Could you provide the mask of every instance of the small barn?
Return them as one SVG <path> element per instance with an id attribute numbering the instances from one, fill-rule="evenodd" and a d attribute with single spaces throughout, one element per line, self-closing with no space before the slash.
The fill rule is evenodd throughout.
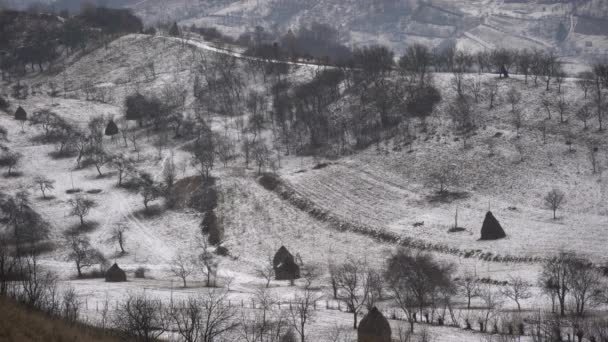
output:
<path id="1" fill-rule="evenodd" d="M 292 280 L 300 278 L 300 269 L 299 265 L 295 261 L 294 256 L 283 246 L 281 246 L 274 256 L 273 261 L 273 266 L 276 280 Z"/>
<path id="2" fill-rule="evenodd" d="M 108 282 L 124 282 L 128 279 L 126 279 L 126 274 L 115 262 L 106 272 L 105 277 L 105 281 Z"/>
<path id="3" fill-rule="evenodd" d="M 483 222 L 481 230 L 481 235 L 480 240 L 495 240 L 507 237 L 505 232 L 498 221 L 494 216 L 491 211 L 488 211 Z"/>
<path id="4" fill-rule="evenodd" d="M 107 136 L 111 136 L 111 137 L 119 133 L 118 127 L 114 122 L 113 120 L 110 120 L 106 127 L 105 131 L 105 135 Z"/>
<path id="5" fill-rule="evenodd" d="M 357 331 L 357 342 L 391 342 L 391 337 L 392 333 L 390 325 L 388 321 L 380 311 L 374 306 L 363 318 L 359 324 Z"/>
<path id="6" fill-rule="evenodd" d="M 22 121 L 26 121 L 27 119 L 27 114 L 25 110 L 20 106 L 19 106 L 15 113 L 14 118 L 17 120 Z"/>

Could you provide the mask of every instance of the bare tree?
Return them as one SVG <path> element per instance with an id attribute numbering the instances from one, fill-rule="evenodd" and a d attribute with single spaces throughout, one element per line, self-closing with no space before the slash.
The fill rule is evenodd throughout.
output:
<path id="1" fill-rule="evenodd" d="M 249 138 L 247 134 L 244 134 L 243 137 L 241 147 L 241 152 L 242 152 L 244 156 L 245 168 L 249 169 L 249 165 L 251 158 L 253 144 L 251 140 Z"/>
<path id="2" fill-rule="evenodd" d="M 223 136 L 216 136 L 216 152 L 218 157 L 222 163 L 224 167 L 228 167 L 229 162 L 235 158 L 235 154 L 234 145 L 231 139 L 227 138 Z"/>
<path id="3" fill-rule="evenodd" d="M 168 189 L 172 189 L 173 186 L 175 182 L 176 177 L 177 169 L 174 159 L 174 154 L 172 150 L 171 153 L 170 157 L 165 160 L 163 167 L 163 178 L 166 185 Z"/>
<path id="4" fill-rule="evenodd" d="M 61 311 L 60 315 L 62 319 L 70 323 L 74 323 L 78 320 L 82 303 L 79 299 L 77 294 L 73 287 L 69 286 L 63 291 L 61 299 Z"/>
<path id="5" fill-rule="evenodd" d="M 567 76 L 565 72 L 559 68 L 555 74 L 555 80 L 558 85 L 558 94 L 562 94 L 562 86 L 565 81 Z"/>
<path id="6" fill-rule="evenodd" d="M 509 277 L 508 284 L 501 289 L 501 292 L 503 296 L 512 300 L 516 303 L 519 311 L 521 311 L 520 301 L 528 299 L 532 296 L 532 292 L 530 291 L 531 285 L 523 279 L 519 277 Z"/>
<path id="7" fill-rule="evenodd" d="M 34 185 L 38 187 L 40 190 L 42 194 L 44 199 L 46 199 L 46 191 L 49 191 L 54 189 L 54 185 L 55 181 L 50 179 L 45 176 L 41 175 L 39 175 L 34 178 Z"/>
<path id="8" fill-rule="evenodd" d="M 564 203 L 565 203 L 565 195 L 561 190 L 553 188 L 544 198 L 544 200 L 545 206 L 553 211 L 553 219 L 556 219 L 556 211 L 561 208 Z"/>
<path id="9" fill-rule="evenodd" d="M 576 116 L 579 120 L 583 122 L 585 131 L 587 128 L 587 122 L 591 117 L 593 114 L 591 109 L 591 105 L 587 103 L 581 105 L 577 111 Z"/>
<path id="10" fill-rule="evenodd" d="M 18 286 L 22 287 L 19 296 L 19 300 L 34 308 L 45 309 L 53 314 L 53 310 L 49 310 L 48 305 L 55 305 L 56 301 L 50 301 L 53 303 L 46 303 L 52 295 L 56 295 L 57 287 L 57 277 L 51 272 L 42 270 L 39 263 L 39 252 L 32 250 L 21 254 L 18 259 L 18 264 L 17 273 L 23 275 L 19 280 Z"/>
<path id="11" fill-rule="evenodd" d="M 218 262 L 215 258 L 213 254 L 210 250 L 206 237 L 199 238 L 199 244 L 201 251 L 198 257 L 199 262 L 206 277 L 206 286 L 208 287 L 215 286 L 215 276 L 217 272 Z"/>
<path id="12" fill-rule="evenodd" d="M 571 289 L 570 287 L 571 273 L 571 264 L 575 256 L 571 253 L 565 252 L 560 252 L 557 256 L 545 261 L 539 278 L 539 283 L 547 293 L 557 298 L 559 303 L 561 317 L 565 316 L 566 303 L 567 295 Z"/>
<path id="13" fill-rule="evenodd" d="M 584 98 L 586 101 L 588 94 L 588 92 L 593 89 L 594 85 L 594 76 L 593 72 L 583 72 L 578 75 L 579 79 L 576 81 L 576 85 L 584 92 Z"/>
<path id="14" fill-rule="evenodd" d="M 265 280 L 265 287 L 268 288 L 272 279 L 273 279 L 275 274 L 273 264 L 272 257 L 268 256 L 267 260 L 263 264 L 259 266 L 256 270 L 257 275 L 261 277 Z"/>
<path id="15" fill-rule="evenodd" d="M 479 284 L 476 275 L 472 273 L 467 271 L 460 278 L 456 283 L 460 290 L 464 295 L 467 299 L 467 309 L 471 309 L 471 302 L 472 298 L 479 296 Z"/>
<path id="16" fill-rule="evenodd" d="M 306 327 L 314 317 L 314 307 L 316 302 L 319 298 L 309 284 L 306 284 L 303 289 L 299 290 L 295 295 L 291 303 L 288 313 L 292 325 L 300 338 L 300 342 L 306 342 Z"/>
<path id="17" fill-rule="evenodd" d="M 555 105 L 560 115 L 560 123 L 564 123 L 568 120 L 563 118 L 569 109 L 569 104 L 565 99 L 563 95 L 558 96 L 558 100 Z"/>
<path id="18" fill-rule="evenodd" d="M 258 167 L 258 175 L 261 174 L 262 168 L 268 164 L 269 162 L 270 153 L 266 144 L 263 140 L 259 140 L 253 144 L 251 151 L 252 156 L 256 163 Z"/>
<path id="19" fill-rule="evenodd" d="M 130 172 L 134 171 L 134 167 L 132 161 L 128 158 L 122 153 L 113 156 L 110 163 L 113 168 L 118 172 L 118 186 L 122 186 L 122 182 L 126 174 Z"/>
<path id="20" fill-rule="evenodd" d="M 186 288 L 187 286 L 187 278 L 194 272 L 195 268 L 195 263 L 192 258 L 182 253 L 180 253 L 172 260 L 170 269 L 173 274 L 181 279 L 183 283 L 183 287 Z"/>
<path id="21" fill-rule="evenodd" d="M 105 263 L 105 259 L 99 251 L 91 246 L 88 238 L 74 235 L 69 235 L 66 240 L 66 244 L 69 252 L 67 260 L 74 261 L 78 273 L 78 277 L 83 277 L 82 269 L 96 265 Z"/>
<path id="22" fill-rule="evenodd" d="M 105 241 L 108 243 L 117 243 L 120 249 L 122 254 L 126 253 L 125 249 L 126 237 L 125 232 L 126 234 L 127 226 L 123 225 L 119 225 L 112 230 L 111 233 L 110 237 Z"/>
<path id="23" fill-rule="evenodd" d="M 514 88 L 510 88 L 506 95 L 507 100 L 510 105 L 511 103 L 511 111 L 515 111 L 516 107 L 518 106 L 522 99 L 522 94 L 517 89 L 513 87 Z"/>
<path id="24" fill-rule="evenodd" d="M 201 175 L 205 179 L 209 179 L 210 173 L 214 166 L 215 158 L 215 149 L 213 141 L 210 136 L 209 132 L 205 137 L 197 140 L 192 147 L 191 154 L 191 162 L 193 166 L 197 167 Z"/>
<path id="25" fill-rule="evenodd" d="M 23 156 L 20 153 L 16 152 L 8 151 L 3 158 L 6 166 L 8 167 L 8 171 L 7 176 L 11 177 L 15 175 L 14 170 L 21 160 Z"/>
<path id="26" fill-rule="evenodd" d="M 573 298 L 575 306 L 575 313 L 580 316 L 584 315 L 587 308 L 597 305 L 599 302 L 599 295 L 603 286 L 601 279 L 601 275 L 599 272 L 590 261 L 580 257 L 574 257 L 570 264 L 569 263 L 570 269 L 569 286 L 572 299 Z"/>
<path id="27" fill-rule="evenodd" d="M 419 88 L 423 87 L 429 82 L 431 82 L 430 77 L 430 68 L 432 64 L 432 54 L 428 47 L 422 44 L 413 44 L 407 48 L 406 53 L 399 59 L 399 66 L 405 71 L 411 74 L 412 77 Z"/>
<path id="28" fill-rule="evenodd" d="M 18 266 L 16 258 L 13 257 L 11 247 L 10 240 L 7 233 L 2 232 L 4 233 L 0 233 L 0 295 L 4 296 L 8 294 L 9 285 L 12 283 L 10 275 L 14 273 Z"/>
<path id="29" fill-rule="evenodd" d="M 328 269 L 330 277 L 330 282 L 332 290 L 332 295 L 333 299 L 338 299 L 338 288 L 337 281 L 338 265 L 336 265 L 333 261 L 329 260 L 328 265 Z"/>
<path id="30" fill-rule="evenodd" d="M 552 118 L 551 111 L 554 106 L 552 99 L 547 95 L 544 95 L 541 99 L 541 103 L 542 107 L 546 110 L 549 120 L 550 119 Z"/>
<path id="31" fill-rule="evenodd" d="M 499 310 L 503 303 L 502 302 L 501 292 L 493 288 L 492 285 L 489 284 L 484 287 L 480 289 L 480 297 L 483 301 L 485 305 L 485 312 L 480 319 L 480 330 L 483 332 L 487 331 L 488 321 L 498 314 Z"/>
<path id="32" fill-rule="evenodd" d="M 80 220 L 80 226 L 83 227 L 85 223 L 84 218 L 88 215 L 90 211 L 96 204 L 94 201 L 88 198 L 83 195 L 77 195 L 67 201 L 71 208 L 70 216 L 77 216 Z"/>
<path id="33" fill-rule="evenodd" d="M 499 90 L 498 85 L 495 81 L 491 81 L 486 84 L 486 88 L 487 96 L 489 103 L 489 109 L 493 109 L 497 98 L 498 96 L 498 92 Z"/>
<path id="34" fill-rule="evenodd" d="M 367 285 L 368 291 L 367 299 L 365 305 L 368 311 L 375 307 L 377 302 L 383 299 L 383 293 L 385 288 L 384 279 L 382 272 L 367 266 L 367 270 L 365 276 L 365 281 Z"/>
<path id="35" fill-rule="evenodd" d="M 458 185 L 460 177 L 458 171 L 456 164 L 444 159 L 442 162 L 434 165 L 434 169 L 429 172 L 427 178 L 427 185 L 438 188 L 438 192 L 442 194 L 450 187 Z"/>
<path id="36" fill-rule="evenodd" d="M 187 342 L 212 342 L 222 340 L 225 335 L 237 328 L 238 323 L 235 319 L 235 309 L 225 304 L 227 297 L 227 292 L 223 290 L 218 290 L 214 289 L 198 297 L 191 297 L 183 303 L 175 307 L 172 311 L 172 320 L 177 327 L 178 334 Z"/>
<path id="37" fill-rule="evenodd" d="M 96 146 L 89 151 L 90 160 L 94 165 L 95 166 L 98 173 L 99 177 L 103 177 L 103 175 L 101 171 L 101 168 L 106 164 L 111 161 L 111 156 L 107 154 L 103 148 L 99 146 Z"/>
<path id="38" fill-rule="evenodd" d="M 436 262 L 430 255 L 422 253 L 413 254 L 404 249 L 399 249 L 388 260 L 385 275 L 388 287 L 393 295 L 400 309 L 404 311 L 410 324 L 410 329 L 413 333 L 417 313 L 422 314 L 424 306 L 438 296 L 439 292 L 448 294 L 453 285 L 451 280 L 452 266 Z"/>
<path id="39" fill-rule="evenodd" d="M 367 266 L 365 261 L 350 259 L 342 264 L 337 266 L 335 276 L 337 288 L 337 298 L 345 303 L 349 312 L 353 313 L 353 328 L 357 330 L 357 321 L 358 313 L 366 303 L 370 292 L 369 284 L 367 276 Z"/>
<path id="40" fill-rule="evenodd" d="M 161 192 L 159 186 L 153 180 L 151 175 L 145 172 L 141 172 L 139 182 L 139 192 L 142 197 L 143 202 L 145 210 L 148 211 L 149 209 L 149 203 L 156 200 L 160 196 Z"/>
<path id="41" fill-rule="evenodd" d="M 472 80 L 470 84 L 471 93 L 472 93 L 474 97 L 475 103 L 479 103 L 480 98 L 481 98 L 483 87 L 483 85 L 480 78 L 478 77 L 473 79 Z"/>
<path id="42" fill-rule="evenodd" d="M 117 305 L 114 315 L 113 323 L 116 328 L 130 338 L 135 337 L 138 341 L 147 342 L 157 341 L 160 336 L 166 332 L 170 325 L 170 310 L 165 309 L 160 300 L 150 298 L 145 293 L 141 294 L 137 294 L 129 293 L 125 299 Z"/>

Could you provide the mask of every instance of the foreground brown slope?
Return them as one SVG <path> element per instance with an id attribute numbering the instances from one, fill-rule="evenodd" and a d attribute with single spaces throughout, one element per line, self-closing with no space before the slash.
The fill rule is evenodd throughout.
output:
<path id="1" fill-rule="evenodd" d="M 101 329 L 94 328 L 81 324 L 69 324 L 61 320 L 50 318 L 39 312 L 34 311 L 14 302 L 4 298 L 0 298 L 0 341 L 17 341 L 21 342 L 40 341 L 56 342 L 79 341 L 104 342 L 110 342 L 119 341 L 119 339 L 111 337 Z"/>

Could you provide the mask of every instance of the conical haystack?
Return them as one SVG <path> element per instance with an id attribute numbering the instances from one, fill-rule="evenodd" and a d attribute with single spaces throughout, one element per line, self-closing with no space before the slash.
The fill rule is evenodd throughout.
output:
<path id="1" fill-rule="evenodd" d="M 105 131 L 105 135 L 108 136 L 113 136 L 119 133 L 118 127 L 117 126 L 115 122 L 111 120 L 107 125 Z"/>
<path id="2" fill-rule="evenodd" d="M 106 271 L 105 278 L 106 282 L 124 282 L 127 280 L 126 277 L 126 273 L 115 263 Z"/>
<path id="3" fill-rule="evenodd" d="M 491 211 L 488 211 L 484 220 L 481 230 L 481 235 L 480 240 L 495 240 L 505 238 L 506 234 L 500 224 L 494 216 Z"/>
<path id="4" fill-rule="evenodd" d="M 365 316 L 361 321 L 357 330 L 358 335 L 357 342 L 391 342 L 391 336 L 392 332 L 388 321 L 380 311 L 374 306 Z"/>
<path id="5" fill-rule="evenodd" d="M 25 110 L 20 106 L 19 106 L 14 115 L 15 119 L 21 121 L 25 121 L 27 118 L 27 114 Z"/>

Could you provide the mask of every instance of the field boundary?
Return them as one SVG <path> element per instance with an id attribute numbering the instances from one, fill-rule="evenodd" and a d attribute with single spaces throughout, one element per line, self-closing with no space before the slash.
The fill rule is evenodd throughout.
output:
<path id="1" fill-rule="evenodd" d="M 381 228 L 376 228 L 363 224 L 350 222 L 345 220 L 338 215 L 330 211 L 319 206 L 311 200 L 300 194 L 286 181 L 276 174 L 270 173 L 264 173 L 256 180 L 260 185 L 267 190 L 273 192 L 293 206 L 307 213 L 316 220 L 329 224 L 331 228 L 342 232 L 347 231 L 367 236 L 372 238 L 380 242 L 389 243 L 405 247 L 416 249 L 423 251 L 429 251 L 452 255 L 465 258 L 476 258 L 480 260 L 492 262 L 531 263 L 542 263 L 544 259 L 537 257 L 523 257 L 508 255 L 500 255 L 480 250 L 463 250 L 443 244 L 429 242 L 404 236 L 400 236 L 396 233 L 387 231 Z"/>

